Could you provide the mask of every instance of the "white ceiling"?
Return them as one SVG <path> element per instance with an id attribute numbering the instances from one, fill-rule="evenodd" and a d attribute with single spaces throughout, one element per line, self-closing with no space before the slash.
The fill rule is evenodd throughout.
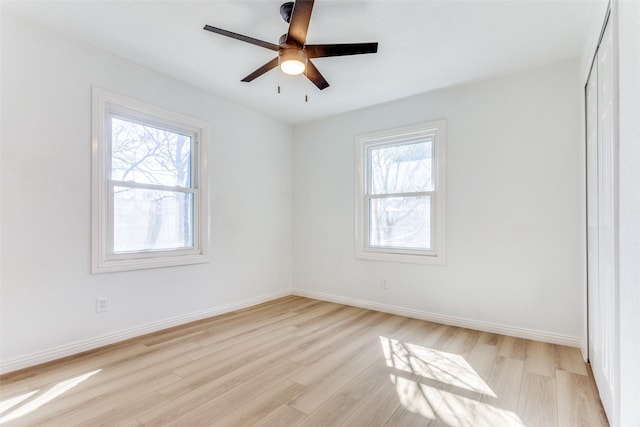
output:
<path id="1" fill-rule="evenodd" d="M 383 0 L 367 1 L 332 1 L 316 0 L 307 39 L 309 44 L 379 41 L 378 54 L 318 59 L 313 61 L 332 86 L 321 92 L 302 76 L 290 77 L 273 70 L 250 83 L 240 82 L 242 78 L 275 56 L 272 51 L 205 31 L 201 28 L 207 24 L 274 43 L 289 28 L 279 15 L 279 6 L 285 0 L 219 1 L 2 1 L 3 11 L 32 21 L 55 32 L 74 38 L 237 103 L 290 123 L 297 123 L 446 87 L 579 56 L 583 44 L 590 11 L 588 0 L 416 1 Z M 279 74 L 282 93 L 276 94 Z M 305 93 L 309 95 L 309 103 L 304 102 Z"/>

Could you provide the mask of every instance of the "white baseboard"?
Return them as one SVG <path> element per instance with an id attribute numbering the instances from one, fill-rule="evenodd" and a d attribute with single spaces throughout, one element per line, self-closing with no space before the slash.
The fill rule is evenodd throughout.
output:
<path id="1" fill-rule="evenodd" d="M 454 326 L 528 339 L 574 347 L 581 347 L 581 338 L 549 332 L 516 327 L 427 312 L 413 309 L 384 304 L 313 291 L 289 288 L 260 296 L 154 322 L 88 339 L 82 340 L 12 359 L 0 361 L 0 374 L 11 372 L 87 351 L 157 331 L 245 308 L 290 295 L 295 295 L 409 317 Z"/>
<path id="2" fill-rule="evenodd" d="M 368 309 L 429 321 L 442 324 L 460 327 L 538 341 L 574 347 L 581 347 L 581 339 L 577 337 L 564 335 L 546 331 L 542 331 L 511 326 L 433 313 L 407 308 L 373 302 L 329 294 L 307 290 L 293 289 L 293 294 L 300 296 Z"/>
<path id="3" fill-rule="evenodd" d="M 260 304 L 272 300 L 293 294 L 291 289 L 284 289 L 272 293 L 232 303 L 222 305 L 203 310 L 166 319 L 84 340 L 82 340 L 33 353 L 28 355 L 7 360 L 0 361 L 0 374 L 11 372 L 87 351 L 150 333 L 176 326 Z"/>

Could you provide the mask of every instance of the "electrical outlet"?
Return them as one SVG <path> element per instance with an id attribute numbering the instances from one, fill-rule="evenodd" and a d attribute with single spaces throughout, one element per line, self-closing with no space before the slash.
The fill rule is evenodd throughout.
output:
<path id="1" fill-rule="evenodd" d="M 96 311 L 97 313 L 106 312 L 107 310 L 107 299 L 105 298 L 97 298 L 96 301 Z"/>
<path id="2" fill-rule="evenodd" d="M 384 290 L 388 289 L 387 281 L 383 279 L 380 283 L 381 289 L 385 289 Z"/>

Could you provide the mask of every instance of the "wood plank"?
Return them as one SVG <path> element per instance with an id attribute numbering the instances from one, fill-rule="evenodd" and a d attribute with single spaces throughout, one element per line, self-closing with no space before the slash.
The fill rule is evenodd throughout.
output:
<path id="1" fill-rule="evenodd" d="M 455 328 L 454 334 L 451 339 L 442 344 L 439 348 L 443 351 L 458 354 L 466 357 L 472 350 L 474 348 L 480 337 L 480 332 L 464 328 Z"/>
<path id="2" fill-rule="evenodd" d="M 499 352 L 499 356 L 523 360 L 526 358 L 527 340 L 520 338 L 505 336 L 501 343 Z"/>
<path id="3" fill-rule="evenodd" d="M 306 390 L 297 398 L 288 404 L 291 406 L 303 412 L 309 414 L 320 406 L 321 404 L 373 363 L 384 363 L 381 357 L 375 353 L 375 349 L 370 346 L 363 346 L 360 351 L 353 353 L 350 359 L 345 360 L 338 366 L 316 379 L 313 383 L 309 384 Z"/>
<path id="4" fill-rule="evenodd" d="M 257 422 L 264 419 L 270 413 L 281 407 L 301 393 L 305 387 L 287 379 L 285 379 L 268 386 L 264 391 L 248 402 L 242 405 L 240 410 L 228 412 L 225 416 L 218 418 L 208 418 L 215 419 L 216 426 L 224 427 L 227 426 L 231 427 L 253 425 Z M 189 414 L 187 420 L 192 420 L 193 414 Z"/>
<path id="5" fill-rule="evenodd" d="M 587 376 L 559 370 L 556 373 L 558 397 L 558 407 L 559 425 L 563 427 L 576 427 L 599 426 L 607 425 L 607 421 L 601 404 L 598 398 L 594 395 Z"/>
<path id="6" fill-rule="evenodd" d="M 556 384 L 556 379 L 552 377 L 527 372 L 525 367 L 522 382 L 518 408 L 518 413 L 524 424 L 528 427 L 553 427 L 558 426 L 558 420 Z"/>
<path id="7" fill-rule="evenodd" d="M 117 422 L 113 424 L 110 425 L 113 427 L 139 427 L 143 425 L 135 419 L 128 419 L 126 420 L 121 422 Z"/>
<path id="8" fill-rule="evenodd" d="M 121 423 L 125 423 L 130 422 L 132 418 L 139 414 L 152 408 L 161 406 L 168 401 L 165 397 L 156 392 L 141 393 L 135 397 L 120 395 L 115 398 L 106 399 L 101 401 L 101 409 L 98 411 L 93 410 L 89 412 L 99 412 L 99 414 L 88 418 L 81 422 L 77 422 L 78 416 L 82 411 L 78 411 L 72 413 L 70 418 L 64 419 L 56 419 L 56 425 L 76 425 L 80 427 L 111 426 Z"/>
<path id="9" fill-rule="evenodd" d="M 386 380 L 381 382 L 365 401 L 337 425 L 344 426 L 355 426 L 359 425 L 363 426 L 374 427 L 383 426 L 395 412 L 401 406 L 395 384 L 391 380 L 389 375 Z"/>
<path id="10" fill-rule="evenodd" d="M 484 344 L 495 346 L 498 348 L 501 346 L 502 342 L 505 337 L 502 335 L 497 334 L 488 332 L 481 332 L 480 334 L 479 343 Z"/>
<path id="11" fill-rule="evenodd" d="M 282 405 L 275 409 L 264 417 L 251 426 L 255 427 L 290 427 L 295 425 L 307 415 L 304 413 L 287 405 Z"/>
<path id="12" fill-rule="evenodd" d="M 315 426 L 321 427 L 335 425 L 355 412 L 376 390 L 381 383 L 386 385 L 385 382 L 389 377 L 389 369 L 381 358 L 379 361 L 373 363 L 366 369 L 359 374 L 350 382 L 333 395 L 303 420 L 303 424 L 308 427 Z"/>
<path id="13" fill-rule="evenodd" d="M 496 400 L 486 400 L 493 403 L 497 406 L 505 410 L 516 412 L 518 408 L 519 399 L 524 369 L 524 361 L 516 359 L 506 358 L 498 356 L 495 361 L 491 371 L 486 378 L 486 383 L 496 395 Z"/>
<path id="14" fill-rule="evenodd" d="M 291 360 L 296 361 L 309 366 L 316 364 L 326 358 L 331 357 L 335 359 L 340 358 L 340 353 L 348 353 L 354 349 L 362 345 L 363 341 L 370 341 L 371 337 L 363 332 L 387 318 L 384 313 L 377 313 L 373 314 L 364 312 L 364 315 L 357 317 L 353 323 L 349 323 L 343 324 L 339 330 L 333 331 L 329 334 L 322 334 L 313 341 L 305 340 L 305 343 L 298 346 L 299 350 L 290 356 Z"/>
<path id="15" fill-rule="evenodd" d="M 588 375 L 585 362 L 584 361 L 580 349 L 564 346 L 556 345 L 556 364 L 558 369 L 581 375 Z"/>
<path id="16" fill-rule="evenodd" d="M 547 376 L 554 378 L 556 366 L 555 346 L 552 344 L 534 341 L 528 341 L 527 344 L 526 355 L 524 367 L 526 372 Z"/>

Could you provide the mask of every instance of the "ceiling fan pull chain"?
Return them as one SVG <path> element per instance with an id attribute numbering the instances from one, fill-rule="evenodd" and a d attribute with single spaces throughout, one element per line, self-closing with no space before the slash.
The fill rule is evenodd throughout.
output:
<path id="1" fill-rule="evenodd" d="M 305 57 L 305 66 L 304 73 L 306 78 L 308 79 L 308 57 Z M 305 85 L 305 103 L 308 103 L 308 85 Z"/>
<path id="2" fill-rule="evenodd" d="M 277 81 L 277 85 L 278 85 L 277 89 L 277 93 L 279 94 L 281 93 L 280 80 L 281 71 L 280 62 L 280 56 L 278 56 L 278 64 Z"/>

